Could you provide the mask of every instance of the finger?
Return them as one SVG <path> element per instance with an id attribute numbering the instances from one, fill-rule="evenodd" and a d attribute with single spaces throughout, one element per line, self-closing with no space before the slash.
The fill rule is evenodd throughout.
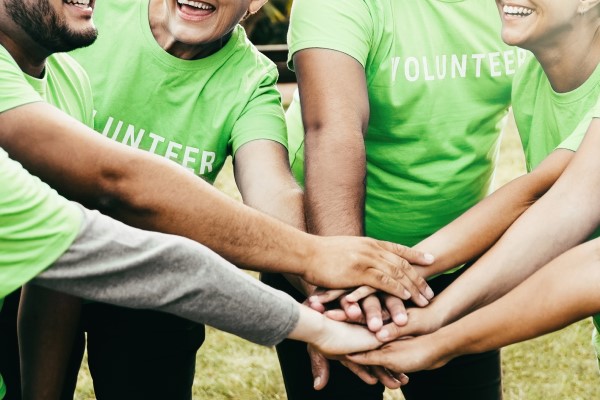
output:
<path id="1" fill-rule="evenodd" d="M 382 242 L 387 244 L 387 248 L 393 248 L 388 253 L 383 255 L 385 259 L 392 263 L 393 269 L 392 276 L 403 280 L 403 284 L 411 293 L 413 298 L 417 298 L 416 290 L 426 299 L 430 300 L 434 297 L 434 293 L 425 280 L 410 263 L 420 265 L 419 261 L 415 261 L 415 252 L 423 255 L 425 254 L 410 248 L 393 243 L 387 242 Z M 427 258 L 433 261 L 433 256 L 429 255 Z"/>
<path id="2" fill-rule="evenodd" d="M 387 352 L 383 350 L 387 345 L 379 349 L 358 353 L 348 355 L 344 358 L 347 360 L 357 364 L 363 365 L 374 366 L 382 366 L 387 368 L 389 361 L 388 357 Z"/>
<path id="3" fill-rule="evenodd" d="M 345 296 L 346 300 L 350 302 L 355 302 L 355 303 L 376 292 L 377 290 L 371 287 L 367 286 L 361 286 Z"/>
<path id="4" fill-rule="evenodd" d="M 308 306 L 314 310 L 320 313 L 324 313 L 326 310 L 325 306 L 321 303 L 317 302 L 311 302 L 307 300 Z"/>
<path id="5" fill-rule="evenodd" d="M 427 283 L 427 282 L 417 271 L 413 266 L 404 259 L 391 253 L 383 256 L 383 258 L 390 263 L 390 274 L 395 279 L 399 280 L 404 287 L 409 291 L 414 302 L 422 306 L 428 304 L 428 301 L 434 297 L 434 293 Z"/>
<path id="6" fill-rule="evenodd" d="M 367 323 L 368 328 L 373 332 L 379 331 L 383 327 L 382 310 L 380 299 L 374 295 L 370 295 L 364 299 L 362 303 L 362 307 Z"/>
<path id="7" fill-rule="evenodd" d="M 331 302 L 339 298 L 349 291 L 345 289 L 335 289 L 333 290 L 317 290 L 309 297 L 309 301 L 314 302 L 318 302 L 324 304 Z"/>
<path id="8" fill-rule="evenodd" d="M 401 298 L 407 300 L 411 298 L 411 294 L 399 281 L 388 274 L 381 271 L 381 270 L 374 267 L 366 271 L 363 278 L 368 285 L 372 287 Z M 387 266 L 386 268 L 389 269 L 389 263 L 386 262 Z"/>
<path id="9" fill-rule="evenodd" d="M 325 387 L 328 381 L 329 377 L 329 361 L 320 353 L 315 350 L 310 346 L 308 346 L 308 351 L 311 364 L 311 369 L 314 381 L 314 390 L 320 390 Z"/>
<path id="10" fill-rule="evenodd" d="M 383 342 L 387 342 L 401 338 L 409 336 L 413 336 L 422 333 L 418 330 L 413 328 L 409 329 L 407 325 L 401 326 L 398 325 L 394 322 L 392 322 L 383 326 L 376 334 L 377 339 Z"/>
<path id="11" fill-rule="evenodd" d="M 377 240 L 378 244 L 385 249 L 393 253 L 409 262 L 409 263 L 417 265 L 424 265 L 422 266 L 431 265 L 435 261 L 435 257 L 431 254 L 427 253 L 405 246 L 395 243 L 385 241 L 381 241 Z"/>
<path id="12" fill-rule="evenodd" d="M 366 321 L 362 310 L 359 304 L 357 303 L 348 302 L 345 298 L 340 299 L 340 304 L 343 310 L 345 311 L 349 321 L 359 323 Z"/>
<path id="13" fill-rule="evenodd" d="M 337 321 L 343 322 L 347 322 L 348 321 L 348 317 L 345 311 L 341 309 L 336 309 L 332 310 L 328 310 L 324 312 L 324 315 L 330 319 Z"/>
<path id="14" fill-rule="evenodd" d="M 356 364 L 349 361 L 339 361 L 343 365 L 356 375 L 367 384 L 372 385 L 376 384 L 378 381 L 377 377 L 370 373 L 368 367 Z"/>
<path id="15" fill-rule="evenodd" d="M 386 369 L 382 367 L 378 366 L 371 367 L 371 371 L 384 386 L 390 389 L 397 389 L 402 386 L 401 382 Z"/>
<path id="16" fill-rule="evenodd" d="M 392 371 L 387 370 L 401 383 L 402 387 L 403 386 L 409 383 L 409 378 L 406 374 L 402 373 L 395 373 Z"/>
<path id="17" fill-rule="evenodd" d="M 406 310 L 403 300 L 394 296 L 388 295 L 383 295 L 384 303 L 389 314 L 395 324 L 399 326 L 404 326 L 408 321 Z"/>

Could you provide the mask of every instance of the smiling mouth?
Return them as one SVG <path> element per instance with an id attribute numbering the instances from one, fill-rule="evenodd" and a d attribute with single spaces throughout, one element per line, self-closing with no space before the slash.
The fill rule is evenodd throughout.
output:
<path id="1" fill-rule="evenodd" d="M 520 17 L 526 17 L 532 14 L 534 10 L 525 7 L 521 7 L 505 5 L 503 7 L 503 11 L 506 15 Z"/>
<path id="2" fill-rule="evenodd" d="M 213 5 L 203 2 L 199 1 L 183 0 L 177 0 L 177 3 L 180 10 L 186 13 L 194 15 L 203 15 L 205 16 L 210 14 L 215 11 L 215 7 Z"/>

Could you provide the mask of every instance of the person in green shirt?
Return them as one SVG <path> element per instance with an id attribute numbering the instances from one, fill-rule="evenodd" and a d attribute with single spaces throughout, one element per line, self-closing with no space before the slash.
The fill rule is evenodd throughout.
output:
<path id="1" fill-rule="evenodd" d="M 276 85 L 277 68 L 249 42 L 239 22 L 244 16 L 257 12 L 266 0 L 223 0 L 216 2 L 145 0 L 126 1 L 104 0 L 95 5 L 94 22 L 102 33 L 92 46 L 71 52 L 90 76 L 94 97 L 94 129 L 114 141 L 147 151 L 176 162 L 209 183 L 213 183 L 228 156 L 233 157 L 235 180 L 245 203 L 301 230 L 305 230 L 302 192 L 291 175 L 287 155 L 287 138 L 284 115 Z M 84 304 L 82 316 L 83 326 L 87 333 L 88 357 L 96 393 L 100 398 L 156 398 L 189 399 L 194 377 L 196 354 L 204 339 L 204 326 L 176 317 L 154 312 L 124 309 L 102 304 Z M 41 374 L 47 369 L 42 362 L 52 363 L 48 356 L 31 362 Z M 72 368 L 65 392 L 73 390 L 78 368 Z M 82 330 L 78 336 L 75 354 L 82 358 L 84 337 Z M 193 197 L 187 196 L 182 201 L 194 202 Z M 158 388 L 148 382 L 161 382 Z M 107 69 L 106 60 L 114 60 Z"/>
<path id="2" fill-rule="evenodd" d="M 305 184 L 308 231 L 322 235 L 343 234 L 387 239 L 413 246 L 453 220 L 487 195 L 492 181 L 500 134 L 511 102 L 511 82 L 526 52 L 504 44 L 497 35 L 498 20 L 493 4 L 476 0 L 452 1 L 423 1 L 359 0 L 341 1 L 296 0 L 293 4 L 288 38 L 289 52 L 288 64 L 298 75 L 299 95 L 287 111 L 290 159 L 295 176 Z M 499 399 L 501 395 L 499 352 L 492 352 L 466 357 L 442 370 L 412 374 L 409 385 L 402 388 L 405 398 Z M 310 377 L 311 364 L 304 347 L 285 341 L 278 348 L 289 399 L 351 398 L 382 399 L 383 385 L 367 385 L 338 363 L 331 363 L 330 377 L 317 366 L 324 361 L 313 354 L 314 380 Z M 398 324 L 406 323 L 406 313 L 398 300 L 389 298 L 384 300 Z M 430 282 L 435 292 L 441 292 L 459 273 L 441 275 Z M 311 292 L 298 293 L 282 280 L 274 278 L 268 282 L 303 299 Z M 390 381 L 384 371 L 374 369 L 376 377 L 361 375 L 371 384 L 382 378 L 394 388 L 402 383 Z M 381 328 L 383 321 L 375 314 L 369 314 L 369 327 L 375 331 Z M 365 309 L 382 307 L 373 295 L 361 305 Z"/>
<path id="3" fill-rule="evenodd" d="M 177 236 L 139 230 L 113 220 L 96 211 L 92 212 L 60 196 L 46 184 L 31 175 L 18 163 L 10 159 L 5 151 L 0 148 L 0 245 L 3 250 L 0 259 L 0 299 L 30 280 L 41 289 L 35 293 L 51 289 L 92 300 L 108 302 L 126 307 L 155 309 L 214 326 L 263 345 L 273 345 L 286 337 L 307 341 L 331 355 L 378 347 L 382 344 L 366 329 L 333 321 L 250 277 L 205 247 L 191 240 Z M 0 399 L 7 393 L 3 383 L 0 387 Z M 170 268 L 169 279 L 164 279 L 164 268 Z M 40 318 L 55 318 L 57 315 L 41 315 Z M 31 328 L 20 324 L 20 329 Z M 27 295 L 23 301 L 32 301 Z"/>
<path id="4" fill-rule="evenodd" d="M 423 335 L 413 339 L 396 341 L 376 351 L 349 357 L 352 361 L 367 365 L 379 365 L 397 371 L 407 372 L 440 367 L 459 355 L 484 351 L 535 337 L 561 328 L 573 322 L 600 312 L 598 297 L 598 239 L 588 240 L 598 236 L 600 225 L 600 158 L 597 153 L 600 143 L 600 1 L 575 0 L 559 3 L 548 0 L 536 1 L 534 5 L 519 6 L 496 0 L 502 23 L 502 37 L 505 42 L 531 50 L 534 55 L 515 77 L 513 96 L 515 118 L 524 146 L 529 174 L 510 183 L 438 233 L 416 247 L 434 249 L 438 240 L 451 235 L 475 238 L 486 230 L 481 221 L 497 219 L 496 215 L 504 211 L 515 216 L 514 209 L 526 210 L 503 235 L 493 234 L 494 238 L 478 249 L 482 253 L 488 245 L 494 245 L 471 268 L 424 309 L 411 309 L 407 324 L 402 328 L 389 324 L 378 333 L 379 339 Z M 533 184 L 543 196 L 530 207 L 527 201 L 515 201 Z M 595 333 L 597 338 L 598 317 L 594 316 Z M 433 251 L 439 261 L 444 254 Z"/>
<path id="5" fill-rule="evenodd" d="M 4 94 L 0 111 L 0 146 L 29 170 L 42 178 L 68 197 L 113 215 L 133 225 L 154 230 L 179 234 L 204 244 L 238 265 L 268 271 L 272 269 L 302 275 L 304 279 L 325 286 L 354 286 L 362 281 L 403 296 L 426 292 L 426 284 L 416 275 L 402 255 L 410 261 L 424 263 L 431 261 L 421 255 L 413 259 L 408 248 L 378 241 L 343 238 L 319 238 L 306 234 L 229 199 L 189 172 L 155 156 L 119 145 L 96 134 L 83 124 L 59 111 L 58 107 L 87 123 L 91 110 L 88 104 L 89 84 L 81 68 L 67 56 L 54 53 L 80 46 L 95 35 L 90 4 L 49 0 L 34 3 L 11 0 L 1 0 L 0 5 L 0 83 Z M 27 389 L 45 389 L 32 383 Z"/>

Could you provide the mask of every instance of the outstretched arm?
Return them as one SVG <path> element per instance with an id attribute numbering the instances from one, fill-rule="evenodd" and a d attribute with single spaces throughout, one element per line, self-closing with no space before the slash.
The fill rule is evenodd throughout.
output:
<path id="1" fill-rule="evenodd" d="M 31 103 L 0 113 L 0 145 L 31 172 L 41 177 L 68 197 L 80 201 L 93 208 L 98 208 L 135 226 L 185 236 L 206 245 L 240 266 L 267 271 L 275 271 L 296 274 L 315 284 L 333 287 L 349 287 L 366 283 L 400 296 L 406 296 L 407 289 L 414 293 L 424 290 L 425 281 L 414 284 L 405 274 L 412 269 L 402 255 L 406 256 L 409 262 L 427 262 L 421 257 L 410 250 L 382 242 L 356 238 L 320 238 L 307 234 L 232 200 L 186 170 L 165 159 L 108 140 L 50 105 L 43 103 Z"/>
<path id="2" fill-rule="evenodd" d="M 395 371 L 408 372 L 441 367 L 453 358 L 465 354 L 483 352 L 536 337 L 562 328 L 574 322 L 591 315 L 600 312 L 600 299 L 597 294 L 600 286 L 600 238 L 581 245 L 561 255 L 506 295 L 496 301 L 433 333 L 406 340 L 400 340 L 386 345 L 378 350 L 349 357 L 352 361 L 367 365 L 382 365 Z"/>
<path id="3" fill-rule="evenodd" d="M 478 260 L 472 267 L 436 298 L 426 310 L 414 310 L 414 321 L 417 325 L 422 322 L 427 325 L 426 319 L 433 319 L 435 323 L 433 329 L 447 324 L 474 310 L 486 305 L 502 296 L 558 255 L 580 243 L 590 236 L 600 223 L 600 158 L 597 150 L 600 145 L 600 120 L 594 118 L 582 143 L 563 173 L 551 189 L 516 221 L 494 247 Z M 431 329 L 418 329 L 409 334 L 407 329 L 390 326 L 383 328 L 396 337 L 417 333 L 428 333 Z M 554 153 L 569 152 L 566 150 L 558 150 Z"/>
<path id="4" fill-rule="evenodd" d="M 434 234 L 417 244 L 414 248 L 429 252 L 435 256 L 435 261 L 431 266 L 423 267 L 417 267 L 423 276 L 429 277 L 440 273 L 463 264 L 478 257 L 491 247 L 518 218 L 533 204 L 550 189 L 564 170 L 572 157 L 572 152 L 564 150 L 554 152 L 537 168 L 531 172 L 515 179 L 502 187 L 470 209 L 458 218 Z"/>

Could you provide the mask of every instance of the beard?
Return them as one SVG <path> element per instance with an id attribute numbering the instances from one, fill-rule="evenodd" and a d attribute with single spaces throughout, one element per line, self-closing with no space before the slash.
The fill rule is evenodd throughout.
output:
<path id="1" fill-rule="evenodd" d="M 52 52 L 67 52 L 79 48 L 91 45 L 95 40 L 97 36 L 97 31 L 94 27 L 81 31 L 75 31 L 69 28 L 67 24 L 50 5 L 48 0 L 42 0 L 36 1 L 34 5 L 30 5 L 25 4 L 24 0 L 6 0 L 6 9 L 7 13 L 19 27 L 25 31 L 28 35 L 40 45 Z"/>

